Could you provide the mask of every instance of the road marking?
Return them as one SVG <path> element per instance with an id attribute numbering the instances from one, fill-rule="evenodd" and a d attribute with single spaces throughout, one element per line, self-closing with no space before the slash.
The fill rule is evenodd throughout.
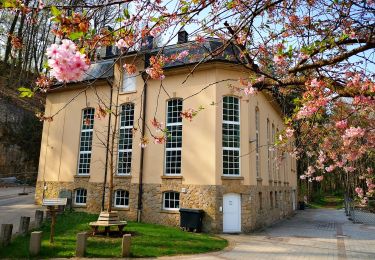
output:
<path id="1" fill-rule="evenodd" d="M 347 259 L 345 243 L 344 239 L 345 237 L 343 233 L 342 226 L 342 224 L 338 223 L 336 225 L 336 232 L 337 244 L 338 256 L 338 260 L 345 260 Z"/>

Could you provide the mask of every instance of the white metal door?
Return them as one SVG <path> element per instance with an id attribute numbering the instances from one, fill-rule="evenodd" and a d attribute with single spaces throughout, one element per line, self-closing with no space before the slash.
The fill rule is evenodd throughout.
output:
<path id="1" fill-rule="evenodd" d="M 292 202 L 293 210 L 296 210 L 296 192 L 294 189 L 292 192 Z"/>
<path id="2" fill-rule="evenodd" d="M 240 194 L 228 193 L 230 194 L 225 194 L 223 197 L 223 232 L 233 233 L 234 232 L 241 232 L 241 199 Z"/>

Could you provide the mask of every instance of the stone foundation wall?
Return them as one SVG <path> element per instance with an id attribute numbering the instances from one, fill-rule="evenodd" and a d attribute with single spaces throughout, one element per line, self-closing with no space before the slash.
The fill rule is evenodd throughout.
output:
<path id="1" fill-rule="evenodd" d="M 36 186 L 35 201 L 38 205 L 42 203 L 43 195 L 44 190 L 44 198 L 57 198 L 61 190 L 67 190 L 71 192 L 74 202 L 74 189 L 83 188 L 87 190 L 86 206 L 78 206 L 73 204 L 73 209 L 80 211 L 82 210 L 90 213 L 94 213 L 98 214 L 101 210 L 102 206 L 103 184 L 99 183 L 89 182 L 89 178 L 80 177 L 76 177 L 74 182 L 46 182 L 38 181 Z M 119 208 L 113 207 L 113 209 L 119 212 L 120 217 L 130 220 L 136 220 L 137 218 L 138 184 L 130 184 L 130 179 L 122 178 L 115 178 L 114 183 L 114 190 L 121 189 L 129 191 L 129 208 Z M 106 191 L 104 207 L 105 209 L 107 207 L 108 189 L 108 185 L 106 185 Z M 47 187 L 44 189 L 44 185 Z"/>
<path id="2" fill-rule="evenodd" d="M 196 208 L 203 209 L 205 213 L 203 221 L 203 231 L 219 233 L 223 231 L 223 213 L 219 211 L 223 203 L 223 195 L 229 193 L 234 193 L 241 194 L 241 218 L 242 232 L 249 232 L 269 225 L 293 213 L 291 197 L 292 188 L 286 185 L 267 186 L 243 185 L 241 180 L 223 180 L 223 185 L 192 185 L 182 184 L 182 179 L 163 179 L 162 184 L 143 184 L 143 199 L 142 222 L 159 224 L 171 226 L 179 226 L 179 214 L 178 210 L 174 211 L 162 209 L 163 192 L 170 191 L 180 192 L 180 208 Z M 59 191 L 65 189 L 73 191 L 78 188 L 83 188 L 87 189 L 87 204 L 83 207 L 75 207 L 76 209 L 94 213 L 99 213 L 101 209 L 101 205 L 103 188 L 103 184 L 89 182 L 89 178 L 84 178 L 75 178 L 75 182 L 46 182 L 47 189 L 44 192 L 45 198 L 58 197 Z M 120 216 L 128 220 L 137 220 L 138 188 L 138 184 L 132 184 L 130 178 L 114 178 L 114 190 L 120 188 L 129 191 L 129 208 L 123 209 L 113 209 L 118 211 Z M 43 183 L 38 181 L 36 192 L 36 202 L 41 203 L 43 191 Z M 278 199 L 276 203 L 275 192 L 277 192 Z M 270 192 L 272 192 L 273 201 L 271 202 Z"/>

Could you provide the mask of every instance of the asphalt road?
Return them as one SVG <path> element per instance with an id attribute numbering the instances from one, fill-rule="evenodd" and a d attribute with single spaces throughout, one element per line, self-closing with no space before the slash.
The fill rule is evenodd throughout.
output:
<path id="1" fill-rule="evenodd" d="M 34 205 L 34 193 L 32 192 L 27 195 L 18 195 L 17 193 L 7 190 L 8 195 L 4 195 L 0 196 L 0 224 L 13 224 L 13 233 L 18 232 L 20 219 L 21 216 L 28 216 L 32 219 L 29 221 L 33 222 L 35 217 L 35 209 L 41 209 L 41 207 L 37 205 Z"/>

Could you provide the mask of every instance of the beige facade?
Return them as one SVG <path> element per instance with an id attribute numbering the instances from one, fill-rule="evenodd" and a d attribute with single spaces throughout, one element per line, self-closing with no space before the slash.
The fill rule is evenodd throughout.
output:
<path id="1" fill-rule="evenodd" d="M 247 232 L 269 224 L 292 213 L 297 183 L 295 159 L 285 156 L 278 168 L 274 164 L 275 152 L 269 150 L 267 127 L 282 130 L 284 126 L 279 106 L 268 93 L 261 93 L 251 96 L 240 96 L 227 85 L 237 85 L 239 77 L 245 77 L 246 73 L 238 65 L 220 62 L 212 62 L 201 66 L 184 82 L 189 72 L 187 67 L 171 68 L 165 71 L 166 76 L 161 89 L 159 80 L 147 80 L 147 95 L 144 99 L 144 81 L 140 75 L 136 77 L 136 91 L 120 93 L 117 104 L 134 103 L 135 127 L 133 138 L 130 175 L 114 175 L 114 190 L 121 189 L 129 192 L 128 207 L 115 208 L 125 219 L 136 220 L 137 216 L 141 163 L 140 130 L 142 126 L 142 108 L 145 108 L 145 120 L 153 134 L 159 135 L 149 122 L 155 117 L 160 121 L 166 122 L 166 105 L 168 100 L 175 98 L 183 98 L 183 109 L 205 107 L 191 122 L 184 119 L 182 123 L 181 175 L 165 176 L 165 145 L 152 143 L 150 132 L 145 131 L 151 142 L 143 151 L 142 198 L 141 221 L 177 226 L 179 222 L 178 210 L 166 210 L 163 206 L 163 193 L 170 191 L 179 192 L 179 208 L 199 208 L 205 210 L 203 230 L 210 232 L 222 232 L 224 219 L 223 198 L 226 194 L 239 194 L 241 210 L 240 231 Z M 94 123 L 90 169 L 89 175 L 78 175 L 78 164 L 82 116 L 82 109 L 88 107 L 97 108 L 100 100 L 108 105 L 110 98 L 110 87 L 105 80 L 99 80 L 92 85 L 82 84 L 73 84 L 59 90 L 51 91 L 47 97 L 45 115 L 55 114 L 53 122 L 44 122 L 36 197 L 37 204 L 44 198 L 57 197 L 62 189 L 73 191 L 73 205 L 75 200 L 74 191 L 79 188 L 87 189 L 86 204 L 74 207 L 97 213 L 101 210 L 106 156 L 105 144 L 107 139 L 108 117 L 100 119 L 95 116 Z M 222 124 L 223 96 L 236 96 L 240 98 L 240 174 L 236 176 L 223 176 Z M 122 85 L 122 75 L 119 69 L 121 65 L 115 64 L 113 100 L 117 100 L 116 89 Z M 259 112 L 259 162 L 258 175 L 256 168 L 256 108 Z M 140 61 L 138 67 L 140 71 L 145 67 Z M 111 128 L 116 118 L 112 117 Z M 108 189 L 108 175 L 105 185 Z"/>

